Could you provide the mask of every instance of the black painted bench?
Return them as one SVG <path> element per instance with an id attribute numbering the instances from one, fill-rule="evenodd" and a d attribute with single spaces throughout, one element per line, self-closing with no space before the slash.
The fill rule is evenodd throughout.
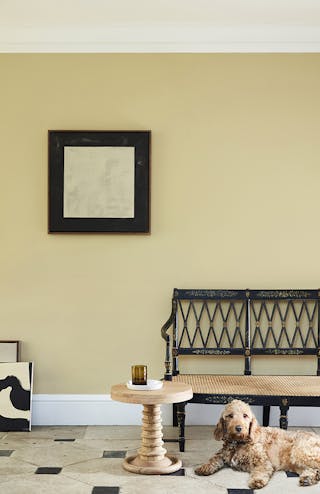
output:
<path id="1" fill-rule="evenodd" d="M 180 451 L 184 451 L 185 407 L 187 403 L 225 404 L 232 399 L 240 399 L 250 404 L 263 406 L 263 425 L 269 425 L 270 406 L 280 406 L 280 427 L 286 429 L 288 425 L 287 413 L 290 406 L 310 406 L 320 407 L 320 350 L 320 292 L 316 290 L 224 290 L 174 289 L 171 315 L 160 331 L 166 342 L 165 380 L 169 380 L 190 383 L 193 389 L 193 397 L 189 402 L 173 405 L 173 424 L 179 426 L 179 440 Z M 251 370 L 252 359 L 261 356 L 281 356 L 292 357 L 316 356 L 314 375 L 299 375 L 299 360 L 296 369 L 291 375 L 273 375 L 272 369 L 264 375 L 252 375 Z M 215 358 L 234 356 L 242 357 L 244 361 L 243 375 L 230 375 L 227 357 L 225 361 L 225 372 L 221 373 L 188 374 L 179 372 L 179 359 L 185 356 L 203 356 Z"/>

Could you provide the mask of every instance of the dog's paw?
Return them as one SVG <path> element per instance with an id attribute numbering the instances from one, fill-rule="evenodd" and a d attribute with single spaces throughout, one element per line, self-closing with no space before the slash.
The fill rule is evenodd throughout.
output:
<path id="1" fill-rule="evenodd" d="M 312 485 L 311 479 L 308 477 L 300 477 L 299 482 L 300 486 L 308 486 Z"/>
<path id="2" fill-rule="evenodd" d="M 212 464 L 208 463 L 209 464 L 204 464 L 194 470 L 197 475 L 205 476 L 213 474 L 215 470 Z"/>
<path id="3" fill-rule="evenodd" d="M 250 489 L 258 489 L 262 488 L 268 483 L 268 479 L 264 478 L 252 478 L 254 479 L 250 479 L 248 484 Z"/>
<path id="4" fill-rule="evenodd" d="M 312 476 L 306 475 L 308 476 L 300 476 L 299 482 L 300 486 L 309 486 L 314 484 L 317 483 L 318 480 L 317 480 L 316 476 Z"/>
<path id="5" fill-rule="evenodd" d="M 309 469 L 305 469 L 301 474 L 299 480 L 300 485 L 303 486 L 309 486 L 315 484 L 319 481 L 320 477 L 320 473 L 319 470 Z"/>

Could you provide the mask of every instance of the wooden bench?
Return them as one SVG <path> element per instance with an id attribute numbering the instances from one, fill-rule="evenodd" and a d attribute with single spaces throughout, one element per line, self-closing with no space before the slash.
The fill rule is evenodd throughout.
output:
<path id="1" fill-rule="evenodd" d="M 316 290 L 224 290 L 174 289 L 171 315 L 162 328 L 161 333 L 166 342 L 165 379 L 190 384 L 193 390 L 193 397 L 190 401 L 174 405 L 174 424 L 179 426 L 179 440 L 180 452 L 185 450 L 185 403 L 224 404 L 233 399 L 240 399 L 250 404 L 263 406 L 263 425 L 269 425 L 270 406 L 280 406 L 280 427 L 286 429 L 288 425 L 288 411 L 290 406 L 310 406 L 320 407 L 320 309 L 320 292 Z M 200 364 L 199 359 L 207 365 L 213 364 L 212 358 L 219 362 L 223 359 L 223 372 L 205 372 L 179 373 L 179 359 L 186 357 L 190 360 L 191 355 L 196 361 L 196 365 Z M 286 356 L 285 364 L 294 359 L 294 371 L 289 375 L 275 375 L 274 368 L 276 363 L 283 363 L 283 358 L 276 356 Z M 301 357 L 314 356 L 314 375 L 300 375 Z M 261 356 L 267 361 L 268 372 L 263 372 L 264 375 L 252 375 L 252 363 Z M 242 368 L 238 376 L 229 369 L 234 367 L 235 356 L 241 357 Z M 309 361 L 306 374 L 310 373 L 311 364 Z"/>

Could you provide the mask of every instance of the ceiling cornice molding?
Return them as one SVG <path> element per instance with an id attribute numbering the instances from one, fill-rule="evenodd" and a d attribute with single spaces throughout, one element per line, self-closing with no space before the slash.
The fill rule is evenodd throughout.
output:
<path id="1" fill-rule="evenodd" d="M 320 26 L 290 26 L 272 25 L 229 27 L 182 25 L 174 24 L 162 26 L 161 25 L 135 26 L 123 24 L 106 28 L 97 28 L 93 29 L 76 27 L 68 28 L 0 28 L 0 53 L 170 53 L 287 53 L 320 52 Z"/>

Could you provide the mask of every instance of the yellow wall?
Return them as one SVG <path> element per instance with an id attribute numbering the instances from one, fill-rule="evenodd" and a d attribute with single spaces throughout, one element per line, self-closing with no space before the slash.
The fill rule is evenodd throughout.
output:
<path id="1" fill-rule="evenodd" d="M 233 54 L 45 55 L 0 55 L 0 232 L 0 317 L 1 339 L 22 339 L 22 359 L 35 361 L 35 393 L 107 393 L 111 383 L 128 379 L 131 363 L 147 363 L 150 377 L 159 377 L 163 372 L 164 347 L 159 328 L 169 315 L 172 287 L 227 288 L 317 288 L 320 284 L 319 244 L 320 180 L 320 54 Z M 151 235 L 47 234 L 47 129 L 152 130 L 152 188 Z"/>

